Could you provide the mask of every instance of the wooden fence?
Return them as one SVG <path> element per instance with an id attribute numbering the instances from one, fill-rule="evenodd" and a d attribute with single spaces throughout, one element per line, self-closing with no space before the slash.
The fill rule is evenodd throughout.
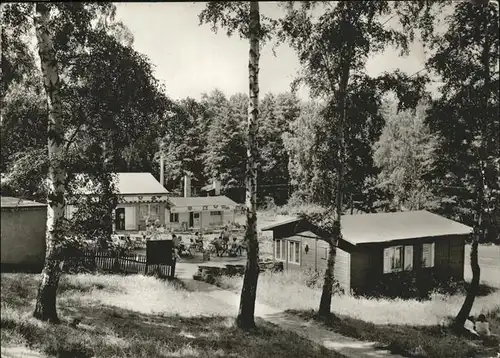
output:
<path id="1" fill-rule="evenodd" d="M 161 277 L 173 278 L 175 274 L 175 259 L 172 265 L 152 265 L 148 264 L 146 255 L 136 254 L 124 254 L 114 251 L 74 250 L 66 253 L 64 261 L 64 272 L 71 272 L 83 270 L 113 273 L 132 274 L 143 274 L 147 275 L 155 274 Z"/>

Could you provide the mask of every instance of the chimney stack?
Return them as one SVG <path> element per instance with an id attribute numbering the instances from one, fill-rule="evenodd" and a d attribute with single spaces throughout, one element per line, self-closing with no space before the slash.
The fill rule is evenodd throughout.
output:
<path id="1" fill-rule="evenodd" d="M 214 179 L 213 182 L 213 187 L 215 194 L 215 196 L 219 196 L 221 191 L 221 184 L 219 180 Z"/>
<path id="2" fill-rule="evenodd" d="M 164 158 L 163 151 L 160 156 L 160 183 L 163 187 L 164 185 Z"/>
<path id="3" fill-rule="evenodd" d="M 191 179 L 190 175 L 185 175 L 184 178 L 184 197 L 190 197 L 191 195 Z"/>

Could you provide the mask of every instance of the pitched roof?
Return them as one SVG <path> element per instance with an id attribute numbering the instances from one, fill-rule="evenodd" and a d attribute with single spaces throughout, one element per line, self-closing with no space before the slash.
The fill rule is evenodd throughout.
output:
<path id="1" fill-rule="evenodd" d="M 205 197 L 170 197 L 169 200 L 174 206 L 181 207 L 194 206 L 217 205 L 221 206 L 223 205 L 230 206 L 234 206 L 233 207 L 237 205 L 237 203 L 225 196 L 207 196 Z"/>
<path id="2" fill-rule="evenodd" d="M 377 243 L 425 237 L 431 237 L 453 235 L 464 235 L 472 233 L 472 228 L 460 223 L 423 210 L 417 211 L 382 213 L 354 215 L 342 215 L 342 231 L 343 239 L 354 245 L 369 243 Z M 262 228 L 263 231 L 272 230 L 279 227 L 301 221 L 299 218 L 294 218 Z"/>
<path id="3" fill-rule="evenodd" d="M 120 194 L 158 194 L 160 193 L 167 194 L 168 192 L 154 177 L 151 173 L 117 173 L 117 187 Z"/>
<path id="4" fill-rule="evenodd" d="M 153 194 L 167 194 L 169 193 L 154 177 L 151 173 L 143 172 L 122 172 L 120 173 L 116 173 L 116 184 L 118 193 L 122 195 Z M 92 193 L 91 184 L 87 184 L 85 188 L 81 188 L 82 194 L 88 194 Z"/>
<path id="5" fill-rule="evenodd" d="M 28 207 L 43 207 L 47 206 L 47 204 L 39 203 L 34 201 L 28 200 L 12 197 L 2 196 L 1 199 L 1 207 L 3 208 L 7 208 Z"/>

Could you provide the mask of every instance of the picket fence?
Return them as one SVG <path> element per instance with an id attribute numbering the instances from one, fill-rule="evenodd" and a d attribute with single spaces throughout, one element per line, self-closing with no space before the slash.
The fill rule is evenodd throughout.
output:
<path id="1" fill-rule="evenodd" d="M 112 273 L 131 274 L 157 275 L 162 277 L 173 278 L 175 274 L 175 259 L 172 265 L 152 265 L 148 263 L 146 255 L 136 254 L 124 254 L 114 251 L 77 250 L 69 252 L 65 255 L 64 264 L 65 272 L 72 272 L 82 270 Z"/>

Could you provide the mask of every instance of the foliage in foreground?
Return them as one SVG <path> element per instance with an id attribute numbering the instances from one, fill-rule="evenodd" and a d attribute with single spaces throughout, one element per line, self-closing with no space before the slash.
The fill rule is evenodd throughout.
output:
<path id="1" fill-rule="evenodd" d="M 213 314 L 202 316 L 204 306 L 216 306 L 212 302 L 205 300 L 202 293 L 193 294 L 179 287 L 147 277 L 135 276 L 129 277 L 90 275 L 63 276 L 59 287 L 60 293 L 59 308 L 64 318 L 79 316 L 81 321 L 75 328 L 65 319 L 61 325 L 51 325 L 33 319 L 30 314 L 36 291 L 38 277 L 34 275 L 2 274 L 1 287 L 1 329 L 2 345 L 21 344 L 52 356 L 77 358 L 90 357 L 216 357 L 220 356 L 239 357 L 339 357 L 341 356 L 294 334 L 284 331 L 264 322 L 258 322 L 259 329 L 245 333 L 233 327 L 234 317 Z M 229 312 L 226 307 L 221 307 L 221 311 Z M 167 310 L 177 305 L 177 309 Z M 183 311 L 192 317 L 184 316 Z"/>

